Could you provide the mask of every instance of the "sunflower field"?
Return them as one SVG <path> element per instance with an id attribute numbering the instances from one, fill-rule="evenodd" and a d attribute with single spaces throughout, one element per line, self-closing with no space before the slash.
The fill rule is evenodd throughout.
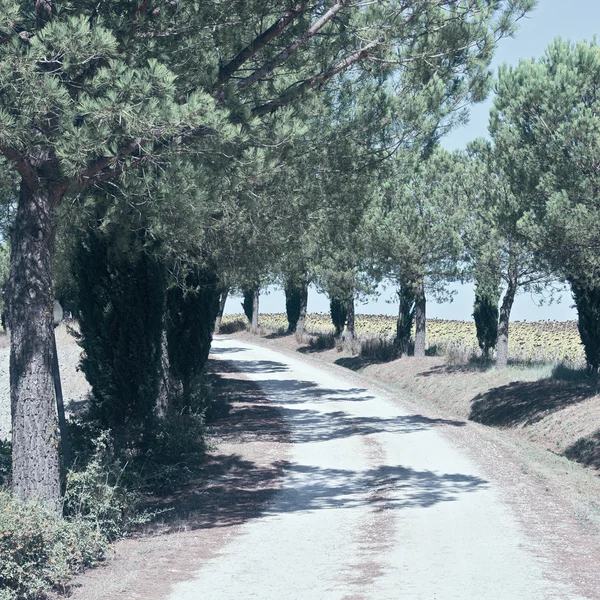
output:
<path id="1" fill-rule="evenodd" d="M 576 321 L 540 321 L 536 322 L 516 321 L 510 323 L 509 336 L 509 351 L 511 359 L 526 362 L 564 362 L 576 365 L 585 364 L 585 358 Z M 446 355 L 458 355 L 467 359 L 480 353 L 474 323 L 470 321 L 427 319 L 427 343 L 431 353 Z M 388 315 L 356 315 L 356 330 L 359 340 L 393 338 L 395 334 L 396 318 Z M 307 316 L 306 332 L 314 335 L 332 333 L 334 329 L 328 313 L 314 313 Z M 283 331 L 287 329 L 287 319 L 284 313 L 260 314 L 259 323 L 265 329 L 276 331 Z M 244 319 L 243 315 L 225 315 L 223 321 L 224 323 L 238 319 Z"/>

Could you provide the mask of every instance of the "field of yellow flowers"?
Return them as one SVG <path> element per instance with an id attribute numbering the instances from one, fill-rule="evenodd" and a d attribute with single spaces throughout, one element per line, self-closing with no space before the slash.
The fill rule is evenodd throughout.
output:
<path id="1" fill-rule="evenodd" d="M 518 321 L 510 323 L 509 338 L 509 347 L 510 357 L 515 360 L 530 362 L 563 362 L 579 365 L 584 362 L 584 353 L 575 321 L 559 322 L 555 321 L 523 322 Z M 431 350 L 435 347 L 437 354 L 448 354 L 455 353 L 465 356 L 473 356 L 479 353 L 474 322 L 431 319 L 427 321 L 427 344 Z M 395 333 L 395 317 L 383 315 L 356 315 L 356 331 L 359 339 L 380 338 L 392 338 Z M 333 332 L 333 326 L 328 313 L 308 314 L 306 332 L 312 334 L 324 334 Z M 276 331 L 285 330 L 287 326 L 286 314 L 260 314 L 260 324 L 263 328 Z M 242 315 L 226 315 L 224 322 L 245 319 Z"/>

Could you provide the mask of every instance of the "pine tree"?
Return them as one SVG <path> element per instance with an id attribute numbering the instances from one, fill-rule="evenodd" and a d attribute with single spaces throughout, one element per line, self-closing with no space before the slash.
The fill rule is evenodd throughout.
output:
<path id="1" fill-rule="evenodd" d="M 249 3 L 119 2 L 26 2 L 0 0 L 0 151 L 20 177 L 20 193 L 12 235 L 8 318 L 11 331 L 11 392 L 13 443 L 13 490 L 20 499 L 38 498 L 54 510 L 59 511 L 58 461 L 51 372 L 52 258 L 55 213 L 68 195 L 80 194 L 104 181 L 118 181 L 127 170 L 140 168 L 191 147 L 193 157 L 207 157 L 219 143 L 237 156 L 247 143 L 238 124 L 260 118 L 297 101 L 350 69 L 383 79 L 395 73 L 395 85 L 406 90 L 428 87 L 441 113 L 449 113 L 465 99 L 480 99 L 489 85 L 486 69 L 497 37 L 512 32 L 515 20 L 533 5 L 533 0 L 470 0 L 457 7 L 455 0 L 378 3 L 297 3 L 286 9 L 266 0 Z M 372 57 L 380 59 L 361 68 Z"/>

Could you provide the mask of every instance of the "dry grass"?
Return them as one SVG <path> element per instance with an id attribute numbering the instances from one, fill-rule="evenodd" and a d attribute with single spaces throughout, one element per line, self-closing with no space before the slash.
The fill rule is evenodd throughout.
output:
<path id="1" fill-rule="evenodd" d="M 559 322 L 554 321 L 522 322 L 517 321 L 510 324 L 510 358 L 514 361 L 533 363 L 557 363 L 561 362 L 578 367 L 584 365 L 584 353 L 575 321 Z M 459 363 L 481 357 L 477 341 L 474 322 L 430 319 L 427 322 L 427 344 L 431 354 L 449 356 L 452 362 Z M 356 315 L 356 332 L 359 343 L 374 340 L 389 341 L 395 334 L 396 321 L 395 317 L 384 315 Z M 307 333 L 314 335 L 328 335 L 334 331 L 329 314 L 324 313 L 308 314 L 306 326 Z M 260 314 L 260 326 L 266 330 L 273 331 L 284 331 L 288 328 L 285 313 Z M 224 324 L 242 319 L 244 315 L 225 315 Z"/>

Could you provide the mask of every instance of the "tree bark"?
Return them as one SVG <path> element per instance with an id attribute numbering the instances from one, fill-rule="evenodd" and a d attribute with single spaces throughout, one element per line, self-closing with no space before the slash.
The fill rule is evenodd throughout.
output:
<path id="1" fill-rule="evenodd" d="M 497 344 L 496 367 L 501 368 L 506 368 L 508 363 L 508 353 L 509 327 L 510 315 L 516 292 L 516 282 L 511 279 L 509 283 L 501 304 L 499 315 Z"/>
<path id="2" fill-rule="evenodd" d="M 300 340 L 304 332 L 306 324 L 307 309 L 308 301 L 308 289 L 309 285 L 308 280 L 308 273 L 304 272 L 301 281 L 301 294 L 300 313 L 295 332 L 296 338 Z"/>
<path id="3" fill-rule="evenodd" d="M 422 278 L 417 281 L 415 288 L 415 326 L 416 330 L 415 334 L 414 355 L 416 357 L 425 357 L 426 339 L 426 299 L 424 285 L 424 281 Z"/>
<path id="4" fill-rule="evenodd" d="M 156 406 L 156 414 L 159 420 L 163 420 L 167 414 L 169 397 L 172 392 L 172 380 L 168 352 L 168 343 L 166 330 L 163 326 L 161 337 L 161 379 L 159 383 L 159 388 Z"/>
<path id="5" fill-rule="evenodd" d="M 259 324 L 258 322 L 259 318 L 259 299 L 260 289 L 257 285 L 253 291 L 253 305 L 252 318 L 251 329 L 253 333 L 257 333 Z"/>
<path id="6" fill-rule="evenodd" d="M 227 298 L 228 297 L 229 289 L 227 288 L 221 293 L 219 301 L 219 306 L 215 323 L 215 333 L 219 333 L 221 325 Z"/>
<path id="7" fill-rule="evenodd" d="M 346 330 L 347 338 L 351 340 L 355 338 L 355 304 L 354 295 L 352 295 L 348 301 L 347 306 L 347 313 Z"/>
<path id="8" fill-rule="evenodd" d="M 60 193 L 36 182 L 32 184 L 22 181 L 16 219 L 11 241 L 10 274 L 8 288 L 8 324 L 11 331 L 10 358 L 10 375 L 13 449 L 12 458 L 12 471 L 13 491 L 16 497 L 24 501 L 37 500 L 56 513 L 60 513 L 59 458 L 59 440 L 54 398 L 52 367 L 53 312 L 52 269 L 51 258 L 54 234 L 52 223 L 53 211 L 60 198 Z"/>

